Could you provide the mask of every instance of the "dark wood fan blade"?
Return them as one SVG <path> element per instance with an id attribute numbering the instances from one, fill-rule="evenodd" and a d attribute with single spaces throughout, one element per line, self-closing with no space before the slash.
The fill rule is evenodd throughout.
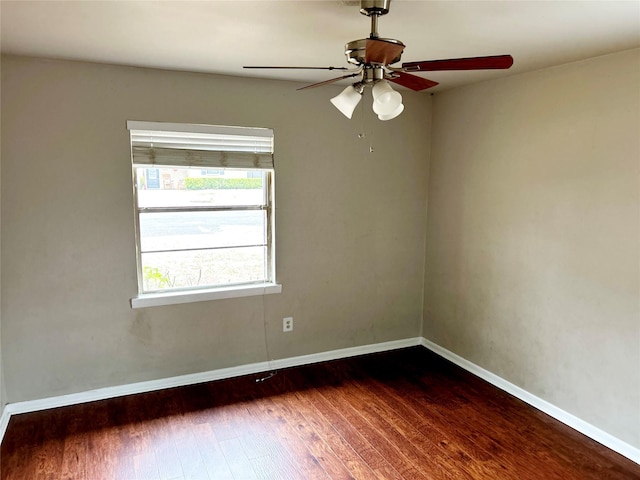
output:
<path id="1" fill-rule="evenodd" d="M 310 88 L 313 88 L 325 85 L 342 80 L 347 78 L 354 77 L 361 74 L 359 72 L 351 74 L 347 75 L 346 75 L 332 79 L 317 83 L 316 83 L 295 89 L 298 90 L 302 90 Z"/>
<path id="2" fill-rule="evenodd" d="M 395 83 L 403 86 L 415 91 L 419 91 L 434 87 L 439 84 L 437 82 L 410 74 L 406 73 L 398 72 L 394 72 L 399 77 L 388 77 L 388 80 Z"/>
<path id="3" fill-rule="evenodd" d="M 368 63 L 376 63 L 386 65 L 398 62 L 405 46 L 401 43 L 396 43 L 378 39 L 366 39 L 365 62 Z"/>
<path id="4" fill-rule="evenodd" d="M 513 63 L 513 58 L 509 55 L 500 55 L 496 56 L 492 56 L 450 59 L 413 62 L 402 63 L 403 70 L 408 72 L 423 71 L 471 70 L 494 69 L 507 69 L 511 67 Z"/>
<path id="5" fill-rule="evenodd" d="M 331 66 L 327 67 L 315 67 L 293 66 L 243 66 L 243 68 L 248 69 L 302 69 L 325 70 L 341 70 L 343 71 L 350 70 L 346 67 L 335 67 Z"/>

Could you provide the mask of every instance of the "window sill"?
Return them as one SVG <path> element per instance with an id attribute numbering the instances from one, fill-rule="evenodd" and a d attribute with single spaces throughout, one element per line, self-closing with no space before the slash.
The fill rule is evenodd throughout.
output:
<path id="1" fill-rule="evenodd" d="M 281 293 L 282 289 L 282 285 L 273 283 L 265 283 L 240 286 L 236 286 L 202 290 L 173 292 L 150 294 L 141 294 L 131 299 L 131 309 L 148 307 L 168 305 L 234 298 Z"/>

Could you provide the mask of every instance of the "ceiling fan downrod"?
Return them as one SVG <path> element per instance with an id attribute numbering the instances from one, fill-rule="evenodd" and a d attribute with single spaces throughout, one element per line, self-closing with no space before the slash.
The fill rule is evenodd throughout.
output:
<path id="1" fill-rule="evenodd" d="M 371 29 L 370 38 L 374 39 L 379 37 L 378 30 L 378 20 L 379 16 L 388 14 L 391 0 L 361 0 L 361 4 L 360 13 L 370 17 L 371 21 Z"/>

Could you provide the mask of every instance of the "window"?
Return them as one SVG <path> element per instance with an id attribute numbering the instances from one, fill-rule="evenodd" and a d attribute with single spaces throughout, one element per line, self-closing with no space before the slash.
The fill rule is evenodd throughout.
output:
<path id="1" fill-rule="evenodd" d="M 273 184 L 274 180 L 273 133 L 271 129 L 143 122 L 127 122 L 130 131 L 135 203 L 138 285 L 138 297 L 132 300 L 133 307 L 253 294 L 280 292 L 275 282 Z"/>

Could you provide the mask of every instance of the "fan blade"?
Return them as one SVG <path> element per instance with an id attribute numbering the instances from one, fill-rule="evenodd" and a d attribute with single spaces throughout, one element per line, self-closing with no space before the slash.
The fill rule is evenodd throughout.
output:
<path id="1" fill-rule="evenodd" d="M 379 39 L 372 39 L 370 38 L 366 40 L 365 63 L 376 63 L 386 65 L 399 61 L 401 55 L 405 46 L 404 44 L 391 42 Z"/>
<path id="2" fill-rule="evenodd" d="M 395 83 L 403 86 L 415 91 L 421 91 L 438 85 L 438 82 L 427 79 L 414 75 L 406 73 L 398 72 L 394 72 L 395 75 L 400 75 L 397 77 L 387 77 L 388 80 Z"/>
<path id="3" fill-rule="evenodd" d="M 316 83 L 295 89 L 298 90 L 302 90 L 310 88 L 314 88 L 320 86 L 321 86 L 342 80 L 348 78 L 360 75 L 360 71 L 352 74 L 346 75 L 332 79 L 317 83 Z"/>
<path id="4" fill-rule="evenodd" d="M 424 71 L 470 70 L 495 69 L 507 69 L 511 67 L 513 63 L 513 58 L 509 55 L 492 56 L 451 59 L 402 63 L 403 70 L 407 72 Z"/>
<path id="5" fill-rule="evenodd" d="M 302 69 L 325 70 L 344 70 L 342 71 L 350 70 L 346 67 L 335 67 L 331 66 L 327 67 L 314 67 L 292 66 L 243 66 L 243 68 L 248 69 Z"/>

